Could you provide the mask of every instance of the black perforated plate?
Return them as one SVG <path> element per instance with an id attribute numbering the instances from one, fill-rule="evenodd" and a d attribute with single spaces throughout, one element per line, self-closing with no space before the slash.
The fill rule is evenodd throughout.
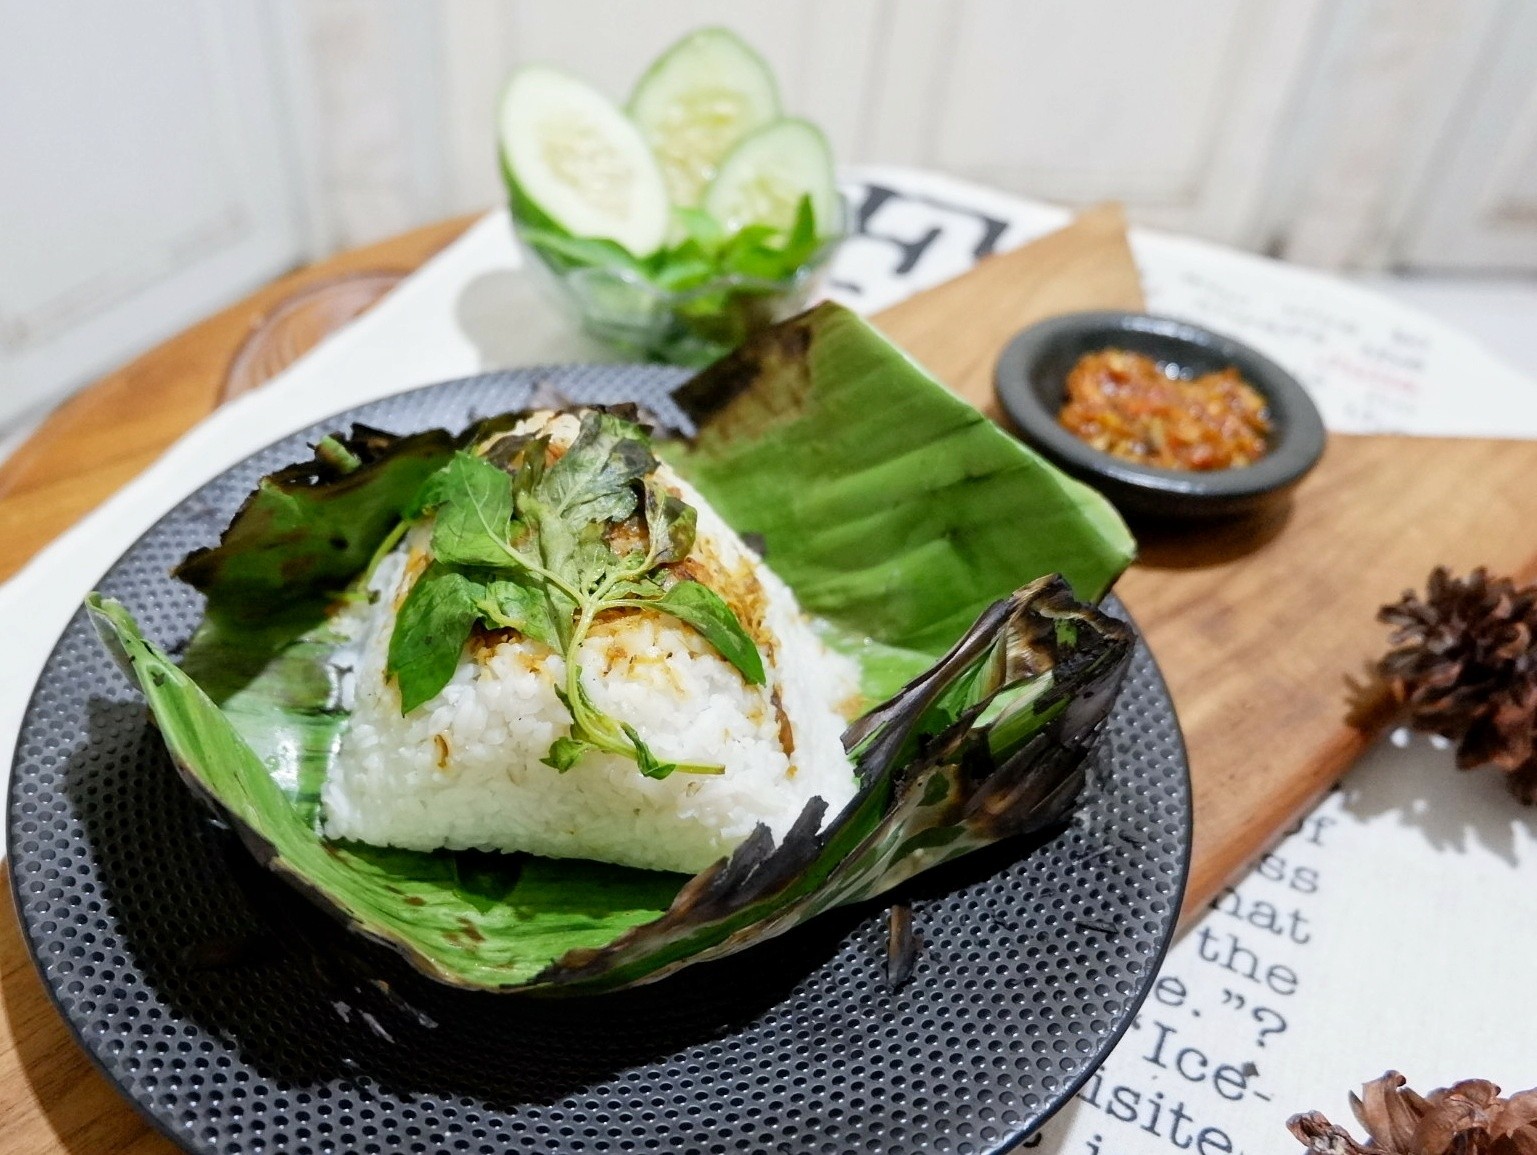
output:
<path id="1" fill-rule="evenodd" d="M 894 991 L 886 984 L 886 916 L 878 904 L 841 911 L 755 949 L 633 992 L 579 1000 L 541 1000 L 452 991 L 419 977 L 390 952 L 354 941 L 255 864 L 179 781 L 137 696 L 77 613 L 43 671 L 22 728 L 10 786 L 8 844 L 18 910 L 45 983 L 86 1051 L 145 1114 L 187 1150 L 224 1153 L 547 1152 L 992 1152 L 1012 1149 L 1073 1092 L 1122 1033 L 1147 989 L 1173 928 L 1188 859 L 1189 779 L 1171 701 L 1143 646 L 1094 756 L 1093 789 L 1073 824 L 1033 843 L 1000 846 L 919 878 L 902 891 L 922 943 L 912 981 Z M 403 432 L 519 407 L 541 382 L 578 401 L 640 400 L 669 418 L 666 390 L 680 378 L 669 368 L 587 366 L 491 374 L 392 397 L 315 425 L 244 461 L 187 499 L 140 539 L 99 583 L 137 616 L 149 637 L 175 651 L 199 619 L 200 597 L 166 575 L 187 550 L 212 541 L 259 476 L 307 455 L 306 445 L 353 420 Z"/>

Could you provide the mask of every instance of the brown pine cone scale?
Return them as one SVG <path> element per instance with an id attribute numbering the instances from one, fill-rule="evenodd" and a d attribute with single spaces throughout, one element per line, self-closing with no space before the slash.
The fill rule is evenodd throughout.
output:
<path id="1" fill-rule="evenodd" d="M 1378 662 L 1377 670 L 1415 730 L 1441 735 L 1456 745 L 1457 763 L 1463 769 L 1492 763 L 1506 772 L 1511 790 L 1528 805 L 1537 797 L 1537 585 L 1518 588 L 1508 579 L 1491 579 L 1482 567 L 1465 578 L 1455 578 L 1442 566 L 1430 575 L 1424 598 L 1409 590 L 1398 602 L 1380 609 L 1378 619 L 1395 627 L 1391 651 Z"/>
<path id="2" fill-rule="evenodd" d="M 1292 1117 L 1287 1126 L 1308 1151 L 1324 1155 L 1537 1155 L 1537 1087 L 1502 1099 L 1497 1085 L 1485 1080 L 1467 1080 L 1422 1097 L 1406 1086 L 1406 1078 L 1394 1070 L 1363 1086 L 1362 1097 L 1351 1096 L 1352 1109 L 1368 1136 L 1364 1145 L 1316 1111 Z"/>

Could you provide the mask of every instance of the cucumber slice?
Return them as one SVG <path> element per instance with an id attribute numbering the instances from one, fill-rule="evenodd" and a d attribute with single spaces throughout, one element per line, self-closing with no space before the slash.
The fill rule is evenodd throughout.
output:
<path id="1" fill-rule="evenodd" d="M 637 256 L 647 256 L 662 244 L 669 225 L 670 210 L 660 169 L 636 126 L 600 92 L 574 78 L 548 67 L 528 67 L 512 78 L 501 101 L 499 123 L 502 158 L 516 210 L 542 224 L 548 220 L 574 236 L 611 239 Z"/>
<path id="2" fill-rule="evenodd" d="M 775 79 L 763 59 L 730 31 L 720 28 L 705 28 L 689 35 L 664 52 L 639 80 L 627 108 L 657 157 L 673 204 L 687 207 L 696 206 L 725 156 L 744 136 L 779 117 L 780 107 Z"/>
<path id="3" fill-rule="evenodd" d="M 830 149 L 822 132 L 807 121 L 794 118 L 780 119 L 746 137 L 724 160 L 704 199 L 704 208 L 730 233 L 751 225 L 766 225 L 787 231 L 792 227 L 801 197 L 808 195 L 819 235 L 827 235 L 837 218 L 838 202 Z"/>

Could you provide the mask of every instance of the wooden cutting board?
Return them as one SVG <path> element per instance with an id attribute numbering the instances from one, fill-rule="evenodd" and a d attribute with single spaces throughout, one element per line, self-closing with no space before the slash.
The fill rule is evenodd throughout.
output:
<path id="1" fill-rule="evenodd" d="M 1139 560 L 1116 587 L 1146 634 L 1170 684 L 1190 748 L 1195 801 L 1195 847 L 1185 913 L 1196 912 L 1348 766 L 1373 736 L 1344 724 L 1347 679 L 1384 647 L 1374 610 L 1442 563 L 1464 570 L 1478 564 L 1523 578 L 1537 573 L 1537 442 L 1333 436 L 1323 460 L 1283 514 L 1259 525 L 1143 535 Z M 0 578 L 16 571 L 31 555 L 154 460 L 164 448 L 218 405 L 231 359 L 251 329 L 296 292 L 344 272 L 414 268 L 468 226 L 466 218 L 430 227 L 287 276 L 139 358 L 62 406 L 0 471 Z M 1015 331 L 1042 317 L 1081 308 L 1141 308 L 1141 292 L 1118 210 L 1105 209 L 883 312 L 875 322 L 950 386 L 997 418 L 990 379 L 996 354 Z M 92 1067 L 72 1041 L 37 980 L 14 918 L 0 919 L 0 1150 L 44 1153 L 113 1151 L 165 1155 L 172 1151 Z"/>
<path id="2" fill-rule="evenodd" d="M 1377 607 L 1422 584 L 1437 563 L 1462 572 L 1479 565 L 1526 580 L 1537 576 L 1537 441 L 1331 435 L 1322 461 L 1297 489 L 1288 509 L 1259 523 L 1139 532 L 1139 559 L 1115 587 L 1147 638 L 1171 688 L 1190 755 L 1195 811 L 1193 855 L 1184 911 L 1187 922 L 1328 788 L 1362 752 L 1390 717 L 1381 709 L 1369 726 L 1346 724 L 1348 683 L 1385 649 L 1386 629 L 1374 620 Z M 985 262 L 966 275 L 905 300 L 874 319 L 879 327 L 956 391 L 1008 427 L 994 396 L 992 373 L 997 354 L 1017 330 L 1045 316 L 1092 308 L 1142 309 L 1143 297 L 1118 207 L 1085 212 L 1070 227 Z"/>

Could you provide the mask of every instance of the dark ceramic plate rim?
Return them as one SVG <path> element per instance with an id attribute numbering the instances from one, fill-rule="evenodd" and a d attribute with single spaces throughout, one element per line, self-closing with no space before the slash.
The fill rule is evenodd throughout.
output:
<path id="1" fill-rule="evenodd" d="M 93 1064 L 156 1130 L 187 1151 L 211 1151 L 216 1148 L 199 1144 L 184 1117 L 179 1127 L 174 1106 L 152 1101 L 136 1079 L 127 1076 L 102 1044 L 103 1036 L 91 1030 L 74 999 L 66 997 L 45 956 L 51 939 L 39 928 L 44 917 L 35 910 L 36 900 L 25 892 L 27 881 L 18 864 L 29 856 L 19 853 L 24 798 L 29 780 L 23 751 L 39 726 L 35 715 L 42 690 L 72 634 L 82 626 L 83 615 L 77 612 L 60 636 L 34 688 L 17 742 L 7 805 L 7 844 L 12 894 L 31 958 L 48 996 L 72 1036 Z M 1172 848 L 1172 886 L 1160 897 L 1164 906 L 1150 947 L 1133 970 L 1130 990 L 1107 1029 L 1097 1034 L 1097 1044 L 1069 1077 L 1055 1080 L 1055 1088 L 1041 1095 L 1042 1107 L 999 1135 L 997 1144 L 985 1147 L 963 1143 L 959 1150 L 998 1152 L 1014 1150 L 1075 1094 L 1130 1027 L 1136 1011 L 1149 992 L 1171 942 L 1189 867 L 1192 836 L 1188 763 L 1166 687 L 1155 663 L 1140 642 L 1153 693 L 1160 698 L 1172 731 L 1176 777 L 1167 784 L 1180 808 L 1176 844 Z M 292 442 L 311 440 L 358 419 L 367 423 L 380 410 L 410 399 L 481 385 L 502 385 L 525 392 L 550 377 L 585 368 L 580 366 L 550 366 L 483 374 L 407 390 L 336 414 L 277 441 L 225 469 L 185 497 L 141 535 L 103 575 L 104 583 L 137 551 L 196 504 L 204 491 L 249 468 L 259 459 Z M 676 370 L 652 366 L 600 366 L 600 371 L 627 371 L 637 379 L 629 388 L 673 386 L 683 378 Z M 1015 862 L 1043 852 L 1037 845 L 1000 869 L 1010 869 Z M 613 401 L 621 397 L 572 395 L 576 400 Z M 1098 796 L 1083 807 L 1085 814 L 1103 802 Z M 1110 609 L 1125 617 L 1124 608 L 1112 597 Z M 1082 946 L 1086 932 L 1080 927 L 1074 946 Z M 111 904 L 104 901 L 105 912 L 112 912 Z M 453 416 L 441 419 L 453 425 Z M 781 1145 L 782 1150 L 802 1150 Z M 513 407 L 523 402 L 508 400 Z"/>
<path id="2" fill-rule="evenodd" d="M 1186 321 L 1155 314 L 1108 310 L 1066 314 L 1033 324 L 1015 336 L 1000 355 L 995 372 L 996 389 L 1007 413 L 1031 442 L 1083 475 L 1102 475 L 1128 486 L 1174 496 L 1221 499 L 1258 497 L 1292 485 L 1316 464 L 1323 450 L 1325 431 L 1315 405 L 1293 375 L 1251 346 L 1223 334 Z M 1117 332 L 1146 333 L 1199 347 L 1241 368 L 1252 383 L 1286 417 L 1282 438 L 1251 466 L 1203 472 L 1134 464 L 1089 446 L 1062 427 L 1029 384 L 1031 360 L 1059 334 L 1103 333 L 1108 346 Z"/>

